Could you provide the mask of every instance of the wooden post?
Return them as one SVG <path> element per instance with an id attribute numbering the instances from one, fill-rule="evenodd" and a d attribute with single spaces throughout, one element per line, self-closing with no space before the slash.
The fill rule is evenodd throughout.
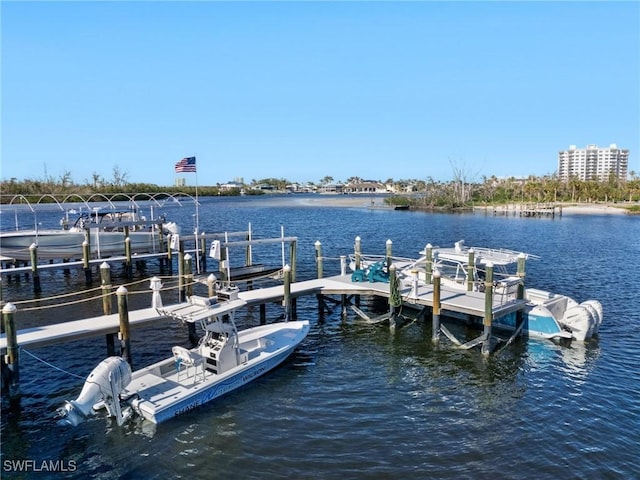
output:
<path id="1" fill-rule="evenodd" d="M 108 315 L 112 314 L 112 302 L 111 289 L 112 287 L 111 282 L 110 267 L 107 262 L 103 262 L 100 266 L 100 270 L 102 294 L 103 315 Z M 113 333 L 107 333 L 106 338 L 107 356 L 115 356 L 115 339 Z"/>
<path id="2" fill-rule="evenodd" d="M 84 228 L 83 232 L 84 238 L 83 244 L 86 242 L 89 247 L 89 257 L 90 259 L 91 251 L 91 242 L 90 231 L 88 228 Z"/>
<path id="3" fill-rule="evenodd" d="M 520 253 L 517 258 L 517 275 L 520 279 L 520 283 L 518 284 L 517 295 L 518 300 L 524 299 L 525 288 L 525 284 L 524 280 L 525 276 L 525 268 L 526 256 L 524 253 Z"/>
<path id="4" fill-rule="evenodd" d="M 227 268 L 226 268 L 228 260 L 227 255 L 227 248 L 224 248 L 221 242 L 220 249 L 219 269 L 219 273 L 221 280 L 223 284 L 228 284 L 230 281 L 230 277 L 229 279 L 227 273 Z M 225 242 L 226 245 L 226 239 Z"/>
<path id="5" fill-rule="evenodd" d="M 158 234 L 158 238 L 159 246 L 158 251 L 160 252 L 164 251 L 165 247 L 164 243 L 165 237 L 164 239 L 163 223 L 162 218 L 160 218 L 156 225 L 156 230 Z"/>
<path id="6" fill-rule="evenodd" d="M 321 243 L 318 239 L 314 244 L 315 246 L 315 255 L 317 267 L 317 278 L 319 279 L 323 278 L 323 267 L 322 248 Z"/>
<path id="7" fill-rule="evenodd" d="M 493 313 L 493 271 L 494 267 L 492 262 L 487 262 L 486 267 L 485 290 L 485 308 L 483 324 L 483 335 L 484 337 L 482 345 L 482 354 L 487 355 L 490 353 L 491 347 L 491 337 Z"/>
<path id="8" fill-rule="evenodd" d="M 167 261 L 169 269 L 169 274 L 172 275 L 173 271 L 173 264 L 172 255 L 173 253 L 171 245 L 171 234 L 167 234 Z"/>
<path id="9" fill-rule="evenodd" d="M 131 245 L 131 240 L 129 236 L 129 227 L 125 225 L 125 238 L 124 242 L 125 246 L 125 258 L 126 256 L 125 265 L 125 274 L 126 278 L 132 278 L 133 274 L 132 258 Z"/>
<path id="10" fill-rule="evenodd" d="M 291 269 L 289 265 L 285 265 L 283 268 L 284 276 L 284 296 L 283 303 L 285 311 L 284 313 L 285 321 L 289 321 L 291 313 L 290 309 L 291 301 L 290 293 L 291 275 Z"/>
<path id="11" fill-rule="evenodd" d="M 186 296 L 184 272 L 185 268 L 184 261 L 184 241 L 179 239 L 178 267 L 179 293 L 179 302 L 182 302 L 186 300 Z"/>
<path id="12" fill-rule="evenodd" d="M 246 239 L 248 243 L 245 252 L 245 265 L 248 266 L 252 265 L 252 247 L 251 242 L 252 238 L 251 231 L 251 227 L 249 223 L 249 229 L 250 229 L 246 237 Z"/>
<path id="13" fill-rule="evenodd" d="M 263 303 L 261 303 L 259 308 L 260 310 L 260 324 L 262 325 L 266 324 L 266 305 Z"/>
<path id="14" fill-rule="evenodd" d="M 39 278 L 38 266 L 37 245 L 34 243 L 29 246 L 30 253 L 31 267 L 33 279 L 33 287 L 34 293 L 40 293 L 41 291 L 40 276 Z"/>
<path id="15" fill-rule="evenodd" d="M 395 329 L 397 321 L 397 315 L 396 310 L 401 306 L 402 302 L 399 283 L 396 273 L 396 266 L 392 264 L 389 268 L 389 287 L 390 285 L 388 304 L 389 302 L 390 316 L 389 318 L 390 322 L 390 328 Z"/>
<path id="16" fill-rule="evenodd" d="M 473 291 L 474 277 L 475 265 L 475 251 L 471 248 L 468 252 L 467 278 L 467 291 Z"/>
<path id="17" fill-rule="evenodd" d="M 317 268 L 317 278 L 319 279 L 323 278 L 323 268 L 322 247 L 321 243 L 318 239 L 314 244 L 315 248 L 315 256 Z M 319 316 L 321 319 L 324 313 L 322 295 L 320 294 L 316 294 L 316 298 L 318 303 L 318 308 Z"/>
<path id="18" fill-rule="evenodd" d="M 297 279 L 296 280 L 297 266 L 297 242 L 294 240 L 290 242 L 290 251 L 291 275 L 291 283 L 295 283 Z M 297 298 L 291 298 L 291 315 L 293 319 L 297 319 Z"/>
<path id="19" fill-rule="evenodd" d="M 130 345 L 130 331 L 129 326 L 128 303 L 128 291 L 124 286 L 120 286 L 116 292 L 118 304 L 119 322 L 120 326 L 119 335 L 119 339 L 121 343 L 121 355 L 132 367 L 132 359 Z"/>
<path id="20" fill-rule="evenodd" d="M 526 255 L 523 253 L 519 253 L 517 261 L 517 275 L 520 280 L 517 287 L 516 298 L 519 300 L 523 300 L 525 296 L 525 269 Z M 524 320 L 524 312 L 523 307 L 516 312 L 516 329 L 520 326 Z"/>
<path id="21" fill-rule="evenodd" d="M 425 282 L 427 285 L 432 283 L 433 261 L 433 249 L 432 244 L 428 243 L 425 248 L 426 259 L 425 266 Z"/>
<path id="22" fill-rule="evenodd" d="M 202 272 L 206 272 L 207 267 L 206 264 L 207 260 L 206 239 L 204 231 L 203 233 L 202 231 L 200 241 L 201 263 L 200 261 L 201 265 Z"/>
<path id="23" fill-rule="evenodd" d="M 417 268 L 415 268 L 411 270 L 412 278 L 412 284 L 411 297 L 417 300 L 418 296 L 419 272 Z"/>
<path id="24" fill-rule="evenodd" d="M 90 255 L 89 244 L 86 240 L 82 242 L 83 256 L 83 267 L 85 275 L 85 283 L 87 286 L 92 284 L 92 275 L 90 263 Z"/>
<path id="25" fill-rule="evenodd" d="M 184 266 L 185 286 L 186 296 L 190 298 L 193 294 L 193 280 L 192 259 L 191 255 L 187 253 L 184 257 Z"/>
<path id="26" fill-rule="evenodd" d="M 386 242 L 386 260 L 387 272 L 389 272 L 391 267 L 392 261 L 392 244 L 393 244 L 392 240 L 388 239 Z"/>
<path id="27" fill-rule="evenodd" d="M 440 335 L 440 324 L 441 302 L 440 300 L 441 296 L 441 286 L 440 279 L 441 275 L 439 271 L 435 270 L 432 275 L 433 281 L 433 296 L 432 319 L 432 341 L 434 344 L 438 344 Z"/>
<path id="28" fill-rule="evenodd" d="M 355 252 L 355 270 L 357 270 L 361 269 L 361 239 L 358 235 L 357 237 L 356 235 L 354 248 Z"/>
<path id="29" fill-rule="evenodd" d="M 297 263 L 297 243 L 294 239 L 290 243 L 290 253 L 289 258 L 290 256 L 291 272 L 291 279 L 292 283 L 296 283 Z"/>
<path id="30" fill-rule="evenodd" d="M 6 376 L 3 371 L 2 377 L 4 383 L 6 381 L 7 385 L 3 383 L 3 387 L 7 387 L 10 399 L 16 399 L 20 397 L 19 352 L 19 347 L 17 341 L 17 334 L 14 321 L 14 316 L 17 309 L 13 303 L 7 303 L 2 310 L 7 343 L 6 354 L 3 359 L 2 366 L 3 370 L 6 368 Z"/>

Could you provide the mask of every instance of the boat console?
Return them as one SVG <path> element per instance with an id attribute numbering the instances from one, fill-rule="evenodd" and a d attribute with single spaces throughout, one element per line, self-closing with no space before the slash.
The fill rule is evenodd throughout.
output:
<path id="1" fill-rule="evenodd" d="M 219 374 L 238 365 L 238 359 L 236 353 L 236 334 L 231 323 L 216 322 L 207 326 L 207 333 L 201 347 L 201 353 L 204 359 L 206 370 L 215 374 Z"/>

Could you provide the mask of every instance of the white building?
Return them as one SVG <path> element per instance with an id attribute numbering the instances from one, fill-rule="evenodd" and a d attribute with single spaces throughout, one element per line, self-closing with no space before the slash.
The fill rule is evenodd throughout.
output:
<path id="1" fill-rule="evenodd" d="M 616 144 L 612 144 L 608 147 L 599 147 L 596 145 L 589 145 L 585 148 L 578 148 L 574 145 L 571 145 L 568 150 L 563 150 L 558 153 L 558 176 L 561 181 L 567 182 L 569 179 L 574 178 L 581 180 L 592 180 L 605 181 L 609 179 L 612 174 L 619 180 L 625 181 L 627 177 L 629 149 L 619 149 Z"/>

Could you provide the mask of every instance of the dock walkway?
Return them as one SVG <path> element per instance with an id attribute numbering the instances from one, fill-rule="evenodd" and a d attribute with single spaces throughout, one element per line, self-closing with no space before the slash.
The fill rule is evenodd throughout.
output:
<path id="1" fill-rule="evenodd" d="M 40 347 L 106 334 L 118 333 L 119 327 L 119 313 L 25 329 L 17 331 L 17 342 L 19 346 Z M 308 295 L 367 295 L 380 296 L 388 298 L 390 294 L 390 284 L 382 282 L 351 282 L 351 275 L 340 275 L 331 277 L 295 282 L 290 285 L 290 294 L 292 298 Z M 449 289 L 443 286 L 441 290 L 441 309 L 443 313 L 467 315 L 482 318 L 485 307 L 485 295 L 477 292 L 465 292 Z M 237 300 L 219 303 L 209 308 L 212 314 L 220 314 L 243 307 L 283 301 L 285 294 L 284 284 L 270 287 L 239 292 Z M 147 326 L 172 317 L 152 308 L 128 311 L 129 322 L 131 329 Z M 420 285 L 415 296 L 411 287 L 403 286 L 401 292 L 403 302 L 433 308 L 433 285 Z M 503 303 L 494 297 L 493 304 L 493 317 L 499 318 L 523 307 L 525 300 Z M 0 351 L 5 354 L 7 343 L 6 334 L 0 334 Z M 177 308 L 180 304 L 164 306 L 164 311 Z"/>

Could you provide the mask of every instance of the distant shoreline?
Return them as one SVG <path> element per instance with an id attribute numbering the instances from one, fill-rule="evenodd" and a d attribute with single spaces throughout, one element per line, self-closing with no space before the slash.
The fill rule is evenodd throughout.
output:
<path id="1" fill-rule="evenodd" d="M 336 206 L 334 207 L 380 208 L 386 205 L 383 197 L 378 196 L 358 195 L 317 195 L 319 196 L 301 198 L 295 199 L 298 204 L 308 206 Z M 628 209 L 617 204 L 597 204 L 568 202 L 566 203 L 556 203 L 556 207 L 562 207 L 562 215 L 620 215 L 633 214 Z M 472 207 L 474 211 L 491 210 L 495 208 L 504 208 L 504 205 L 495 205 L 477 206 Z M 521 204 L 511 204 L 509 208 L 519 211 Z M 531 204 L 526 202 L 524 205 Z"/>
<path id="2" fill-rule="evenodd" d="M 556 203 L 556 212 L 559 213 L 559 207 L 561 207 L 561 215 L 624 215 L 633 213 L 626 208 L 621 207 L 616 204 L 601 204 L 579 203 Z M 505 206 L 498 206 L 489 205 L 485 206 L 477 206 L 473 209 L 480 210 L 490 210 L 502 207 L 502 213 L 504 210 Z M 519 211 L 521 205 L 527 205 L 527 203 L 523 204 L 511 204 L 511 210 Z"/>

